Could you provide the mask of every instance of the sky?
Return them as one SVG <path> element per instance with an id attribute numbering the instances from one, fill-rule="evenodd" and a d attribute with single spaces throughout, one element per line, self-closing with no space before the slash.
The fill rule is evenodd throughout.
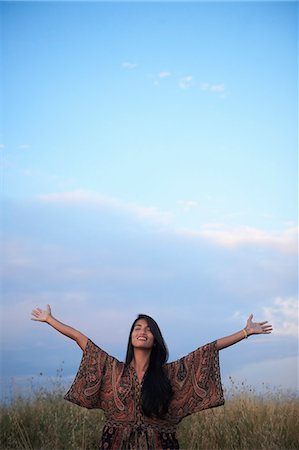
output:
<path id="1" fill-rule="evenodd" d="M 30 321 L 32 308 L 51 305 L 54 317 L 78 329 L 109 353 L 124 360 L 130 325 L 139 312 L 152 315 L 159 324 L 169 348 L 171 362 L 206 343 L 241 330 L 252 312 L 256 321 L 267 320 L 275 327 L 271 335 L 254 336 L 220 352 L 222 382 L 227 387 L 232 379 L 259 388 L 265 384 L 274 389 L 298 391 L 298 287 L 297 100 L 297 2 L 119 2 L 4 2 L 0 3 L 1 19 L 1 189 L 2 298 L 1 303 L 1 378 L 4 395 L 13 377 L 15 385 L 41 373 L 52 377 L 63 364 L 63 376 L 70 382 L 78 368 L 82 352 L 78 346 L 45 324 Z"/>

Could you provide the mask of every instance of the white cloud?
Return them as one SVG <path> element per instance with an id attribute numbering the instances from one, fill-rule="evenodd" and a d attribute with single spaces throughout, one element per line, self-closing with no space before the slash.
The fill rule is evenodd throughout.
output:
<path id="1" fill-rule="evenodd" d="M 189 88 L 193 85 L 193 78 L 190 74 L 189 76 L 182 77 L 179 83 L 179 87 L 182 89 L 186 89 L 185 90 Z"/>
<path id="2" fill-rule="evenodd" d="M 223 83 L 221 84 L 215 84 L 211 86 L 210 90 L 213 92 L 219 93 L 223 93 L 225 91 L 225 87 Z"/>
<path id="3" fill-rule="evenodd" d="M 19 144 L 19 149 L 24 150 L 31 148 L 30 147 L 30 145 L 28 144 L 21 144 L 20 146 Z"/>
<path id="4" fill-rule="evenodd" d="M 130 214 L 138 218 L 153 221 L 162 224 L 166 224 L 170 222 L 173 216 L 172 213 L 160 211 L 157 207 L 147 207 L 124 201 L 120 199 L 102 194 L 97 192 L 84 190 L 77 190 L 75 191 L 55 193 L 38 196 L 38 199 L 43 202 L 61 203 L 70 204 L 87 204 L 110 209 Z"/>
<path id="5" fill-rule="evenodd" d="M 122 67 L 123 69 L 127 69 L 131 70 L 137 67 L 137 64 L 128 62 L 124 62 L 123 64 L 122 62 Z"/>
<path id="6" fill-rule="evenodd" d="M 189 230 L 187 229 L 177 230 L 177 234 L 192 238 L 203 238 L 209 240 L 215 244 L 218 245 L 229 248 L 235 248 L 245 246 L 267 247 L 289 253 L 297 253 L 298 237 L 298 228 L 293 227 L 276 233 L 250 227 L 221 228 L 219 225 L 213 227 L 212 225 L 202 227 L 202 230 Z"/>
<path id="7" fill-rule="evenodd" d="M 290 227 L 296 227 L 296 222 L 294 221 L 288 220 L 290 221 L 287 221 L 283 222 L 285 226 Z M 269 215 L 270 219 L 271 218 L 274 217 Z"/>
<path id="8" fill-rule="evenodd" d="M 219 94 L 220 98 L 226 98 L 227 94 L 227 92 L 224 83 L 213 84 L 205 82 L 202 82 L 200 85 L 200 89 L 204 91 L 208 91 L 213 93 L 215 94 Z"/>
<path id="9" fill-rule="evenodd" d="M 232 227 L 228 228 L 221 224 L 207 224 L 198 229 L 190 229 L 176 228 L 174 232 L 178 235 L 193 239 L 204 239 L 219 246 L 231 249 L 242 247 L 249 247 L 268 248 L 287 253 L 297 254 L 298 245 L 298 227 L 290 227 L 278 232 L 267 231 L 247 226 Z M 98 192 L 85 190 L 70 191 L 46 194 L 36 197 L 41 201 L 45 203 L 54 203 L 91 205 L 116 211 L 127 214 L 139 219 L 151 221 L 163 225 L 170 225 L 174 218 L 174 214 L 169 211 L 162 211 L 158 208 L 154 206 L 146 206 L 140 205 L 117 198 L 105 195 Z M 185 212 L 198 206 L 197 202 L 193 200 L 178 200 L 177 204 L 182 207 Z"/>
<path id="10" fill-rule="evenodd" d="M 268 322 L 272 324 L 276 335 L 280 335 L 291 336 L 298 338 L 298 299 L 294 297 L 288 297 L 286 298 L 278 297 L 274 300 L 273 305 L 264 307 L 263 308 L 264 313 L 267 318 Z"/>
<path id="11" fill-rule="evenodd" d="M 20 175 L 23 176 L 29 177 L 34 176 L 39 174 L 35 171 L 31 169 L 25 168 L 24 169 L 20 169 L 19 172 Z"/>
<path id="12" fill-rule="evenodd" d="M 198 206 L 198 202 L 191 200 L 178 200 L 177 203 L 180 207 L 181 206 L 184 212 L 187 212 L 194 208 L 196 208 Z"/>
<path id="13" fill-rule="evenodd" d="M 160 72 L 159 74 L 159 78 L 165 78 L 170 76 L 171 74 L 170 72 L 164 71 L 165 72 Z"/>
<path id="14" fill-rule="evenodd" d="M 207 91 L 205 90 L 209 90 L 210 86 L 210 84 L 208 83 L 201 83 L 200 87 L 201 89 Z"/>
<path id="15" fill-rule="evenodd" d="M 128 203 L 123 207 L 129 212 L 131 212 L 141 219 L 147 219 L 155 221 L 164 223 L 168 223 L 172 218 L 173 214 L 169 212 L 163 212 L 158 209 L 159 208 L 153 207 L 144 207 Z"/>

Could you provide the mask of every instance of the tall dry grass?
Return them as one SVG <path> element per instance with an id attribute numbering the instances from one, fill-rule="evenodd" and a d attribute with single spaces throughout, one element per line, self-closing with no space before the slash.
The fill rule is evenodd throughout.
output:
<path id="1" fill-rule="evenodd" d="M 260 395 L 252 389 L 245 386 L 237 386 L 233 384 L 226 394 L 227 399 L 226 404 L 222 407 L 205 411 L 187 418 L 180 424 L 178 431 L 179 440 L 182 449 L 229 450 L 257 450 L 261 449 L 270 450 L 299 449 L 299 401 L 298 397 L 278 391 L 267 391 Z M 72 449 L 97 449 L 104 420 L 103 414 L 97 410 L 86 410 L 63 400 L 64 388 L 57 383 L 54 389 L 50 392 L 42 388 L 35 390 L 28 399 L 17 395 L 10 404 L 1 406 L 1 417 L 0 421 L 1 437 L 0 444 L 2 449 L 49 449 L 53 450 Z"/>
<path id="2" fill-rule="evenodd" d="M 232 386 L 232 391 L 227 393 L 229 398 L 223 407 L 208 410 L 187 418 L 182 422 L 178 431 L 178 435 L 182 448 L 187 449 L 226 450 L 270 450 L 299 449 L 299 400 L 297 396 L 277 391 L 264 392 L 263 395 L 254 392 L 254 390 L 243 387 L 238 390 L 236 386 Z"/>

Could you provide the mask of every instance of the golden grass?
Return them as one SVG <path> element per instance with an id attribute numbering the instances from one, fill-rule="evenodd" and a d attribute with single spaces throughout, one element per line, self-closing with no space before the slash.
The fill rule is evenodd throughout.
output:
<path id="1" fill-rule="evenodd" d="M 179 441 L 182 449 L 191 450 L 195 449 L 208 450 L 270 450 L 299 449 L 299 397 L 278 391 L 267 391 L 260 395 L 248 387 L 233 385 L 226 394 L 227 399 L 224 406 L 206 411 L 190 416 L 182 421 L 178 430 Z M 2 405 L 0 409 L 1 413 L 0 426 L 1 432 L 0 449 L 49 449 L 53 450 L 72 449 L 97 449 L 104 420 L 104 416 L 101 411 L 84 409 L 63 400 L 64 389 L 57 384 L 54 390 L 49 392 L 44 389 L 39 389 L 29 398 L 17 396 L 9 405 Z"/>

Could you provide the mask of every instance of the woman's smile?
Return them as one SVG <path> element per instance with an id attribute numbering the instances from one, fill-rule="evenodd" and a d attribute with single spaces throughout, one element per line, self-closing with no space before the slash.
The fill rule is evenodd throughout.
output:
<path id="1" fill-rule="evenodd" d="M 148 324 L 144 319 L 139 319 L 136 323 L 132 332 L 131 339 L 132 337 L 132 345 L 136 347 L 139 347 L 144 345 L 147 349 L 152 347 L 154 343 L 154 337 Z"/>

